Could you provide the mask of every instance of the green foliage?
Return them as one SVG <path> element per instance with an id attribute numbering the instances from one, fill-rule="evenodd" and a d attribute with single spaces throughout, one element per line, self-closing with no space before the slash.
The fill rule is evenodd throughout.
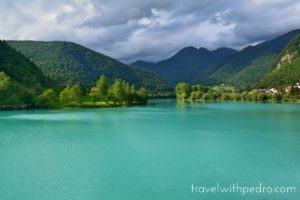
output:
<path id="1" fill-rule="evenodd" d="M 36 89 L 40 90 L 43 86 L 48 85 L 53 83 L 43 75 L 41 70 L 34 64 L 28 60 L 25 56 L 18 52 L 14 49 L 9 46 L 6 41 L 0 41 L 0 71 L 2 71 L 6 73 L 9 77 L 27 87 L 35 88 Z"/>
<path id="2" fill-rule="evenodd" d="M 19 105 L 29 104 L 33 104 L 35 99 L 36 93 L 34 89 L 25 87 L 21 84 L 13 80 L 3 72 L 0 72 L 0 104 L 1 106 L 10 105 L 21 104 Z"/>
<path id="3" fill-rule="evenodd" d="M 190 95 L 192 91 L 192 87 L 187 83 L 182 82 L 180 83 L 176 86 L 175 92 L 176 90 L 176 95 L 178 99 L 187 99 Z"/>
<path id="4" fill-rule="evenodd" d="M 239 89 L 243 90 L 252 85 L 263 77 L 270 70 L 276 61 L 277 57 L 280 53 L 290 41 L 295 36 L 300 33 L 300 30 L 295 30 L 269 41 L 264 42 L 260 44 L 253 46 L 248 46 L 226 61 L 220 69 L 216 71 L 206 78 L 203 82 L 207 84 L 219 84 L 224 83 L 235 86 Z"/>
<path id="5" fill-rule="evenodd" d="M 125 89 L 123 83 L 124 82 L 120 79 L 116 79 L 113 84 L 114 85 L 110 86 L 109 91 L 109 96 L 115 101 L 120 102 L 125 101 Z"/>
<path id="6" fill-rule="evenodd" d="M 39 103 L 42 105 L 49 105 L 47 106 L 55 104 L 58 100 L 58 97 L 55 91 L 51 88 L 46 90 L 39 96 Z"/>
<path id="7" fill-rule="evenodd" d="M 290 42 L 282 52 L 277 59 L 276 63 L 273 66 L 269 73 L 264 76 L 254 87 L 259 88 L 268 88 L 275 87 L 279 88 L 288 86 L 289 85 L 293 85 L 297 82 L 300 81 L 300 34 L 293 38 Z"/>
<path id="8" fill-rule="evenodd" d="M 198 49 L 191 47 L 184 48 L 176 54 L 170 58 L 156 63 L 151 63 L 139 61 L 131 65 L 142 67 L 157 73 L 173 84 L 177 84 L 182 81 L 192 84 L 220 85 L 224 83 L 228 85 L 232 85 L 239 90 L 244 90 L 262 78 L 272 67 L 276 61 L 276 58 L 293 37 L 300 33 L 299 29 L 285 34 L 269 41 L 266 41 L 254 46 L 249 46 L 238 52 L 225 48 L 221 48 L 214 51 L 209 51 L 203 48 Z"/>
<path id="9" fill-rule="evenodd" d="M 46 76 L 64 85 L 72 85 L 78 83 L 86 87 L 89 87 L 95 84 L 101 74 L 105 75 L 111 83 L 117 78 L 125 80 L 131 84 L 134 84 L 139 87 L 143 86 L 150 90 L 157 91 L 164 91 L 169 89 L 169 87 L 165 81 L 159 76 L 146 70 L 130 67 L 125 64 L 92 50 L 71 42 L 48 42 L 26 41 L 8 41 L 9 45 L 18 50 L 35 63 L 43 72 Z"/>
<path id="10" fill-rule="evenodd" d="M 249 92 L 244 92 L 240 93 L 236 92 L 235 88 L 230 86 L 223 85 L 217 86 L 207 86 L 195 85 L 191 86 L 185 83 L 179 83 L 176 88 L 176 95 L 178 99 L 184 100 L 186 99 L 194 101 L 195 100 L 205 100 L 205 101 L 209 100 L 213 101 L 217 100 L 224 101 L 247 101 L 270 102 L 292 101 L 296 101 L 300 99 L 300 90 L 295 87 L 291 89 L 288 93 L 279 92 L 275 93 L 270 93 L 270 91 L 262 90 L 256 90 Z"/>
<path id="11" fill-rule="evenodd" d="M 136 91 L 135 85 L 131 85 L 127 82 L 121 79 L 116 79 L 111 86 L 108 84 L 107 79 L 104 75 L 101 75 L 101 76 L 95 87 L 92 87 L 90 91 L 89 95 L 94 103 L 95 105 L 97 101 L 111 101 L 120 104 L 124 104 L 128 105 L 133 104 L 145 104 L 147 101 L 147 92 L 145 88 L 143 87 Z"/>
<path id="12" fill-rule="evenodd" d="M 107 91 L 109 86 L 107 77 L 105 75 L 101 75 L 99 80 L 98 80 L 96 84 L 96 88 L 98 88 L 99 92 L 100 99 L 103 98 L 101 99 L 105 99 L 105 98 L 107 95 Z"/>
<path id="13" fill-rule="evenodd" d="M 143 87 L 139 89 L 136 95 L 137 99 L 137 101 L 143 103 L 141 104 L 146 104 L 147 102 L 147 93 L 146 88 Z"/>
<path id="14" fill-rule="evenodd" d="M 27 106 L 31 106 L 36 103 L 37 93 L 43 90 L 44 87 L 48 85 L 53 85 L 53 82 L 44 76 L 41 71 L 36 65 L 31 62 L 23 55 L 12 48 L 4 41 L 0 41 L 0 101 L 1 107 L 18 107 L 18 105 L 23 107 Z"/>
<path id="15" fill-rule="evenodd" d="M 189 99 L 191 100 L 195 100 L 200 99 L 203 97 L 203 93 L 200 91 L 193 91 L 190 95 Z"/>
<path id="16" fill-rule="evenodd" d="M 221 85 L 217 86 L 210 87 L 212 88 L 210 89 L 214 92 L 219 93 L 233 93 L 237 90 L 232 86 L 228 86 L 224 84 Z"/>
<path id="17" fill-rule="evenodd" d="M 259 101 L 263 102 L 268 100 L 268 95 L 264 93 L 261 93 L 257 95 L 256 99 Z"/>
<path id="18" fill-rule="evenodd" d="M 83 92 L 82 87 L 78 84 L 76 84 L 71 87 L 72 86 L 67 86 L 64 90 L 60 92 L 59 98 L 60 102 L 66 105 L 71 104 L 79 104 L 81 101 L 82 96 L 83 98 Z"/>
<path id="19" fill-rule="evenodd" d="M 0 72 L 0 92 L 4 92 L 4 91 L 8 90 L 11 85 L 11 81 L 10 77 L 5 74 L 5 72 Z"/>
<path id="20" fill-rule="evenodd" d="M 108 95 L 108 88 L 109 86 L 107 77 L 105 75 L 101 75 L 99 79 L 96 84 L 96 86 L 91 88 L 89 95 L 91 97 L 92 97 L 93 102 L 95 102 L 101 100 L 106 100 Z"/>
<path id="21" fill-rule="evenodd" d="M 92 87 L 90 91 L 89 95 L 92 99 L 93 102 L 95 103 L 95 102 L 100 100 L 101 95 L 98 88 L 96 87 Z"/>
<path id="22" fill-rule="evenodd" d="M 198 91 L 203 93 L 207 93 L 208 92 L 210 88 L 206 86 L 202 85 L 198 85 L 200 84 L 196 85 L 192 85 L 192 91 Z"/>
<path id="23" fill-rule="evenodd" d="M 150 63 L 142 61 L 138 61 L 132 64 L 132 66 L 137 66 L 154 72 L 164 77 L 167 81 L 173 85 L 175 85 L 181 82 L 185 82 L 189 83 L 196 82 L 202 82 L 198 79 L 204 80 L 202 79 L 207 76 L 213 72 L 218 69 L 222 62 L 236 53 L 236 51 L 232 49 L 224 48 L 220 48 L 214 51 L 210 51 L 204 48 L 199 49 L 192 47 L 186 47 L 181 50 L 170 58 L 156 63 Z"/>
<path id="24" fill-rule="evenodd" d="M 71 91 L 71 87 L 69 86 L 68 85 L 65 89 L 60 92 L 59 97 L 59 101 L 64 104 L 65 104 L 71 101 L 70 95 Z"/>

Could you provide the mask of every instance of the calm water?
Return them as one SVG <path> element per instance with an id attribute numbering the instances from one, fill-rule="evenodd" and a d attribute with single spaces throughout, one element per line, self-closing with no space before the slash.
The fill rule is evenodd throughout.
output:
<path id="1" fill-rule="evenodd" d="M 266 200 L 300 200 L 300 105 L 294 104 L 219 103 L 192 104 L 177 103 L 171 100 L 154 101 L 145 107 L 102 109 L 54 110 L 20 111 L 0 112 L 0 200 L 7 200 L 113 200 L 154 200 L 213 199 L 233 200 L 237 199 Z M 224 186 L 237 183 L 244 186 L 256 186 L 259 182 L 272 186 L 296 186 L 298 192 L 287 194 L 248 194 L 243 197 L 241 193 L 213 194 L 191 193 L 191 184 L 199 186 L 213 186 L 219 183 Z"/>

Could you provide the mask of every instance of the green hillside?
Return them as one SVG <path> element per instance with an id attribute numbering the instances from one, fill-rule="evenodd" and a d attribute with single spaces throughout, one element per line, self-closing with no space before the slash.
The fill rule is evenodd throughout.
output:
<path id="1" fill-rule="evenodd" d="M 283 87 L 288 85 L 292 85 L 299 81 L 300 79 L 300 34 L 299 34 L 291 40 L 289 44 L 286 47 L 281 53 L 277 59 L 275 65 L 274 63 L 273 67 L 267 75 L 265 75 L 260 82 L 254 86 L 257 87 L 263 88 L 278 87 Z"/>
<path id="2" fill-rule="evenodd" d="M 53 81 L 43 75 L 42 71 L 33 63 L 30 61 L 23 55 L 12 48 L 4 41 L 0 41 L 0 109 L 2 105 L 28 104 L 32 103 L 37 94 L 44 90 L 44 88 L 54 85 Z"/>
<path id="3" fill-rule="evenodd" d="M 210 84 L 219 84 L 224 83 L 228 84 L 233 85 L 242 89 L 246 88 L 259 80 L 270 70 L 276 61 L 276 58 L 293 37 L 300 33 L 300 30 L 298 29 L 278 37 L 272 40 L 267 41 L 254 46 L 250 46 L 245 48 L 226 61 L 222 67 L 214 73 L 209 76 L 209 77 L 203 81 Z"/>
<path id="4" fill-rule="evenodd" d="M 160 76 L 148 71 L 127 66 L 127 65 L 120 62 L 109 57 L 74 43 L 68 42 L 50 42 L 28 41 L 8 41 L 8 44 L 22 53 L 39 67 L 46 76 L 65 85 L 79 83 L 85 86 L 90 86 L 95 84 L 101 74 L 103 74 L 108 77 L 111 83 L 115 79 L 120 78 L 127 81 L 132 84 L 134 84 L 138 87 L 143 86 L 151 90 L 168 90 L 168 85 Z"/>
<path id="5" fill-rule="evenodd" d="M 220 48 L 214 51 L 210 51 L 204 48 L 186 47 L 181 50 L 171 57 L 165 60 L 155 63 L 151 63 L 142 61 L 138 61 L 130 65 L 137 66 L 154 72 L 160 75 L 166 79 L 170 84 L 175 85 L 182 81 L 191 83 L 202 79 L 213 72 L 216 71 L 223 61 L 234 55 L 237 51 L 227 48 Z"/>
<path id="6" fill-rule="evenodd" d="M 0 71 L 4 72 L 14 80 L 27 86 L 43 86 L 51 84 L 50 80 L 44 76 L 41 70 L 34 64 L 23 55 L 12 48 L 8 45 L 6 41 L 0 41 Z"/>
<path id="7" fill-rule="evenodd" d="M 156 63 L 151 63 L 142 61 L 138 61 L 132 64 L 134 66 L 138 66 L 154 72 L 162 76 L 173 85 L 179 82 L 185 82 L 194 84 L 217 85 L 223 84 L 232 85 L 242 90 L 252 85 L 259 80 L 272 69 L 272 66 L 276 63 L 276 59 L 281 52 L 294 36 L 300 33 L 300 29 L 298 29 L 287 33 L 275 38 L 256 45 L 247 47 L 238 52 L 232 49 L 224 48 L 220 48 L 214 51 L 210 51 L 203 48 L 197 49 L 192 47 L 188 47 L 181 50 L 176 54 L 170 58 Z"/>

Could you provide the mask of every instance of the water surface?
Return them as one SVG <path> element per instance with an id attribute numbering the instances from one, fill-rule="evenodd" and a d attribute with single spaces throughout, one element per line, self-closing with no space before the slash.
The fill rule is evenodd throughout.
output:
<path id="1" fill-rule="evenodd" d="M 225 103 L 198 103 L 194 104 L 178 102 L 171 100 L 151 101 L 148 106 L 140 107 L 96 109 L 37 110 L 0 112 L 0 199 L 7 200 L 102 200 L 153 200 L 214 199 L 233 200 L 238 199 L 263 200 L 273 200 L 277 199 L 292 200 L 299 199 L 299 192 L 287 194 L 250 194 L 243 197 L 240 193 L 214 194 L 191 193 L 191 184 L 207 186 L 212 186 L 218 183 L 225 185 L 236 183 L 249 186 L 255 186 L 260 182 L 272 186 L 295 186 L 300 190 L 300 105 L 294 104 Z"/>

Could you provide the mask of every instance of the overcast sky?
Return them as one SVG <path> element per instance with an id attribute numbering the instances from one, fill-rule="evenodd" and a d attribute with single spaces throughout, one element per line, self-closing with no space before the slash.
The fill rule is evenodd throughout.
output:
<path id="1" fill-rule="evenodd" d="M 294 0 L 50 0 L 0 0 L 0 38 L 4 39 L 25 40 L 65 40 L 78 43 L 110 56 L 126 62 L 132 62 L 138 59 L 150 61 L 156 61 L 170 56 L 182 48 L 188 46 L 205 47 L 211 50 L 224 46 L 239 49 L 249 44 L 254 44 L 274 37 L 300 27 L 300 0 Z"/>

